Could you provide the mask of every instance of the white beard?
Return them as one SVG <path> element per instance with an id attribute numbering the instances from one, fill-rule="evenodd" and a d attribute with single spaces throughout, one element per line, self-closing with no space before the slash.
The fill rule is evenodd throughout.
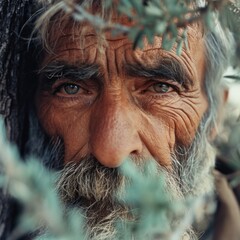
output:
<path id="1" fill-rule="evenodd" d="M 129 208 L 118 202 L 113 198 L 119 190 L 123 192 L 126 184 L 129 180 L 122 176 L 118 169 L 109 169 L 99 164 L 97 160 L 91 157 L 79 160 L 79 163 L 70 163 L 64 167 L 57 182 L 57 188 L 62 201 L 68 206 L 73 206 L 85 211 L 87 218 L 86 228 L 90 239 L 96 239 L 100 240 L 107 239 L 115 239 L 118 234 L 114 226 L 115 220 L 124 219 L 126 221 L 133 220 L 129 212 Z M 160 175 L 162 174 L 166 175 L 166 193 L 171 194 L 171 201 L 180 200 L 191 197 L 197 198 L 213 191 L 213 179 L 210 171 L 214 165 L 215 153 L 209 143 L 200 138 L 194 142 L 192 147 L 186 151 L 182 148 L 180 153 L 176 151 L 177 153 L 172 155 L 173 169 L 171 173 L 163 169 L 158 165 Z M 197 239 L 196 236 L 189 225 L 182 234 L 182 240 L 189 239 Z M 141 171 L 141 166 L 145 159 L 132 159 L 136 164 L 138 169 Z M 170 221 L 175 229 L 181 221 L 182 216 Z M 157 238 L 158 239 L 170 239 L 168 236 Z M 177 155 L 185 156 L 177 160 L 176 159 Z"/>

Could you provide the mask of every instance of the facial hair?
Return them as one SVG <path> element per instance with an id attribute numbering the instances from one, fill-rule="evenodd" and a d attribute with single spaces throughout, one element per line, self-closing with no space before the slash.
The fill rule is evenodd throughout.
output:
<path id="1" fill-rule="evenodd" d="M 65 165 L 59 176 L 57 183 L 57 190 L 63 202 L 69 207 L 77 207 L 85 212 L 87 219 L 87 230 L 91 239 L 114 239 L 117 233 L 114 224 L 117 220 L 122 219 L 128 221 L 134 220 L 130 213 L 127 206 L 116 200 L 115 196 L 124 191 L 125 186 L 131 181 L 122 175 L 118 168 L 108 168 L 103 166 L 92 156 L 88 156 L 76 162 L 71 162 Z M 155 165 L 159 168 L 159 175 L 164 174 L 166 177 L 166 192 L 171 195 L 172 200 L 178 200 L 190 197 L 197 197 L 212 191 L 213 187 L 213 181 L 209 171 L 214 164 L 214 150 L 208 142 L 206 135 L 202 131 L 197 133 L 193 142 L 189 148 L 177 146 L 172 156 L 172 171 L 163 168 L 159 165 Z M 145 161 L 150 161 L 142 158 L 131 159 L 137 166 L 140 172 Z M 195 235 L 190 228 L 184 233 L 183 239 L 196 239 Z"/>

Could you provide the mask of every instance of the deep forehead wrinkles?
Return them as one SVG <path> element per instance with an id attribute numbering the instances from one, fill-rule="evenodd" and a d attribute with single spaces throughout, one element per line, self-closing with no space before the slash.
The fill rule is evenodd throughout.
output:
<path id="1" fill-rule="evenodd" d="M 176 56 L 175 50 L 171 51 L 165 51 L 159 47 L 159 48 L 148 49 L 143 51 L 139 50 L 132 52 L 131 54 L 131 50 L 129 50 L 130 52 L 126 54 L 126 59 L 127 65 L 132 65 L 130 64 L 135 63 L 135 65 L 146 67 L 149 69 L 156 69 L 156 70 L 161 67 L 161 62 L 166 70 L 168 65 L 169 70 L 172 70 L 171 69 L 176 72 L 177 68 L 180 76 L 182 72 L 184 72 L 188 79 L 192 79 L 192 83 L 195 80 L 199 79 L 200 81 L 201 77 L 198 73 L 196 67 L 193 63 L 192 58 L 188 56 L 190 55 L 185 53 L 180 56 Z"/>
<path id="2" fill-rule="evenodd" d="M 134 65 L 138 64 L 152 69 L 159 66 L 159 62 L 166 57 L 180 63 L 188 76 L 194 80 L 198 79 L 199 81 L 203 80 L 204 65 L 204 48 L 201 28 L 198 24 L 194 24 L 188 27 L 188 43 L 189 49 L 184 48 L 181 56 L 176 56 L 176 49 L 169 51 L 165 51 L 161 48 L 162 40 L 160 37 L 154 37 L 154 44 L 149 44 L 145 38 L 143 49 L 132 50 L 132 42 L 125 35 L 112 36 L 110 32 L 104 33 L 105 39 L 105 44 L 99 46 L 99 36 L 91 26 L 79 24 L 74 24 L 70 20 L 62 31 L 55 30 L 54 47 L 54 56 L 47 55 L 47 62 L 51 62 L 52 60 L 63 61 L 72 63 L 79 62 L 85 62 L 88 64 L 96 64 L 101 67 L 105 71 L 105 75 L 117 75 L 124 74 L 126 66 L 130 64 Z M 126 24 L 126 20 L 121 18 L 118 23 Z"/>
<path id="3" fill-rule="evenodd" d="M 85 63 L 90 64 L 97 64 L 105 75 L 105 79 L 115 82 L 120 82 L 118 78 L 119 77 L 134 71 L 129 71 L 129 66 L 133 67 L 136 76 L 147 76 L 147 74 L 157 77 L 156 75 L 169 77 L 182 84 L 183 83 L 193 84 L 194 80 L 198 78 L 196 68 L 191 60 L 191 57 L 185 51 L 182 56 L 177 56 L 173 51 L 169 52 L 165 51 L 159 47 L 151 47 L 147 45 L 146 49 L 141 49 L 133 50 L 132 45 L 128 40 L 120 38 L 108 41 L 108 45 L 102 49 L 105 51 L 98 51 L 96 44 L 92 44 L 85 48 L 78 48 L 78 42 L 71 41 L 60 48 L 57 48 L 60 50 L 55 60 L 68 62 L 80 65 Z M 142 74 L 136 74 L 136 68 L 140 73 Z"/>

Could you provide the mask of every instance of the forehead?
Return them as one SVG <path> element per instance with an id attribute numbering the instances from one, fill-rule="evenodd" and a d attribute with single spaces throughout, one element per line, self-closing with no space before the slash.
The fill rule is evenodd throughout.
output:
<path id="1" fill-rule="evenodd" d="M 108 32 L 97 34 L 94 28 L 87 24 L 81 24 L 77 23 L 72 20 L 64 20 L 58 24 L 58 27 L 52 27 L 51 30 L 50 45 L 52 50 L 51 54 L 46 54 L 43 63 L 44 65 L 52 61 L 66 61 L 73 64 L 81 62 L 90 64 L 95 63 L 102 65 L 108 57 L 110 61 L 117 61 L 113 58 L 118 58 L 118 64 L 124 62 L 125 64 L 134 62 L 138 64 L 154 67 L 160 60 L 166 56 L 171 57 L 180 62 L 189 72 L 192 77 L 201 80 L 204 78 L 205 60 L 204 58 L 205 54 L 204 44 L 202 30 L 200 24 L 194 24 L 188 27 L 188 49 L 184 46 L 181 56 L 177 56 L 175 47 L 170 51 L 165 51 L 162 47 L 162 38 L 155 36 L 154 39 L 153 44 L 149 44 L 145 37 L 143 47 L 133 50 L 133 43 L 127 36 L 122 34 L 115 36 Z M 125 17 L 112 18 L 112 21 L 130 27 L 132 23 Z"/>

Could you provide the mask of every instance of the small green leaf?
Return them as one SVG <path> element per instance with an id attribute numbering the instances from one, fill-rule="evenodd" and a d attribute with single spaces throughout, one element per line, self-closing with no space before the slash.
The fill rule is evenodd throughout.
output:
<path id="1" fill-rule="evenodd" d="M 143 5 L 141 0 L 128 0 L 131 4 L 134 10 L 137 11 L 138 15 L 140 15 L 140 17 L 143 13 Z"/>
<path id="2" fill-rule="evenodd" d="M 236 80 L 240 80 L 240 76 L 236 75 L 227 75 L 223 77 L 226 78 Z"/>
<path id="3" fill-rule="evenodd" d="M 147 37 L 148 43 L 153 44 L 155 35 L 153 30 L 148 28 L 146 28 L 144 32 L 146 37 Z"/>
<path id="4" fill-rule="evenodd" d="M 178 56 L 180 56 L 182 52 L 183 44 L 183 40 L 181 39 L 178 43 L 176 52 Z"/>
<path id="5" fill-rule="evenodd" d="M 158 8 L 155 6 L 151 4 L 149 4 L 146 8 L 146 13 L 151 16 L 158 17 L 162 17 L 163 11 L 159 8 Z"/>
<path id="6" fill-rule="evenodd" d="M 155 33 L 158 34 L 163 34 L 165 31 L 167 27 L 167 22 L 163 21 L 159 21 L 156 25 L 155 29 Z"/>
<path id="7" fill-rule="evenodd" d="M 173 47 L 174 43 L 175 45 L 176 38 L 175 38 L 168 34 L 164 34 L 162 40 L 162 48 L 168 51 L 170 51 Z"/>

